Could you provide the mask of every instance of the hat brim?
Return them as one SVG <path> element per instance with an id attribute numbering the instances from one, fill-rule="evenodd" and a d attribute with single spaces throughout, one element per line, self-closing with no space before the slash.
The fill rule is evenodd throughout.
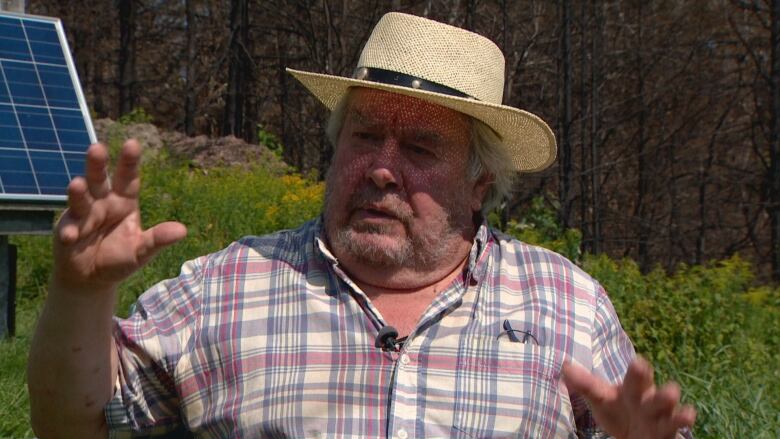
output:
<path id="1" fill-rule="evenodd" d="M 490 127 L 499 135 L 511 158 L 514 169 L 519 172 L 538 172 L 544 170 L 555 160 L 557 148 L 554 134 L 547 124 L 537 116 L 529 112 L 512 107 L 400 86 L 350 78 L 296 70 L 288 68 L 285 70 L 292 75 L 331 111 L 335 108 L 351 87 L 363 87 L 382 90 L 418 98 L 451 109 L 478 119 Z"/>

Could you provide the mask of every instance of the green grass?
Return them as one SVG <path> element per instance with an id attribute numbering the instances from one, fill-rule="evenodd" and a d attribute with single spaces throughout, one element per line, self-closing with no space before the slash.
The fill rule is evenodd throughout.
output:
<path id="1" fill-rule="evenodd" d="M 673 379 L 681 384 L 685 401 L 697 407 L 696 437 L 710 438 L 780 438 L 780 325 L 779 291 L 766 287 L 754 287 L 752 267 L 738 256 L 704 265 L 679 267 L 676 273 L 670 275 L 658 269 L 643 276 L 633 261 L 614 261 L 604 256 L 586 256 L 582 265 L 603 284 L 609 293 L 625 329 L 635 343 L 638 351 L 650 359 L 657 367 L 659 381 Z"/>
<path id="2" fill-rule="evenodd" d="M 26 384 L 26 370 L 27 358 L 35 321 L 42 305 L 42 300 L 29 300 L 29 294 L 22 294 L 17 302 L 16 319 L 16 338 L 0 341 L 0 438 L 6 437 L 21 438 L 33 437 L 29 416 L 29 399 Z"/>
<path id="3" fill-rule="evenodd" d="M 724 373 L 720 370 L 715 371 L 711 363 L 704 363 L 681 370 L 678 365 L 667 362 L 656 362 L 656 381 L 675 380 L 681 385 L 684 401 L 695 406 L 697 410 L 697 420 L 694 430 L 696 438 L 763 438 L 772 439 L 780 437 L 780 402 L 777 398 L 778 375 L 752 375 L 744 373 L 745 365 L 750 359 L 744 359 L 728 365 L 729 372 Z M 776 368 L 776 364 L 765 364 L 767 369 Z M 723 351 L 729 350 L 731 346 L 724 346 Z"/>

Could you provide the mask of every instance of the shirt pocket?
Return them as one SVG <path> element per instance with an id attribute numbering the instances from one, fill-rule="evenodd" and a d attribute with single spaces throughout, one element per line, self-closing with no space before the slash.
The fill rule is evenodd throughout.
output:
<path id="1" fill-rule="evenodd" d="M 460 345 L 455 384 L 455 401 L 453 423 L 453 430 L 459 437 L 515 437 L 530 438 L 575 437 L 570 403 L 565 393 L 560 391 L 560 356 L 550 347 L 539 346 L 531 342 L 524 343 L 504 341 L 488 336 L 477 336 L 464 339 Z"/>

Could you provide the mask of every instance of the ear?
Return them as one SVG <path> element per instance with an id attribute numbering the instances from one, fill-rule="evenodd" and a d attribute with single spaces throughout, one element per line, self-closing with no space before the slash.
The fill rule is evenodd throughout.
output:
<path id="1" fill-rule="evenodd" d="M 471 195 L 470 204 L 472 211 L 476 212 L 481 210 L 485 196 L 488 190 L 493 183 L 494 179 L 492 174 L 486 172 L 481 175 L 472 188 Z"/>

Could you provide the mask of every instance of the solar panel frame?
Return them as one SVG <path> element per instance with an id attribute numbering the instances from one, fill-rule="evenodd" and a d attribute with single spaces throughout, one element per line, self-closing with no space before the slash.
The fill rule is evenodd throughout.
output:
<path id="1" fill-rule="evenodd" d="M 7 164 L 0 166 L 10 173 L 13 164 L 29 169 L 29 175 L 20 172 L 14 176 L 27 185 L 13 186 L 17 192 L 7 192 L 0 178 L 0 203 L 15 202 L 61 205 L 68 199 L 65 193 L 67 185 L 72 178 L 83 173 L 83 164 L 88 145 L 97 141 L 95 132 L 61 20 L 56 18 L 0 11 L 0 26 L 4 25 L 4 19 L 19 20 L 26 48 L 7 38 L 2 40 L 8 44 L 0 45 L 0 142 L 0 155 Z M 9 71 L 16 81 L 12 83 L 24 92 L 20 103 L 17 88 L 12 90 L 7 78 Z M 82 122 L 77 131 L 67 129 L 70 124 Z M 37 82 L 25 82 L 33 72 Z M 55 29 L 56 40 L 50 31 L 50 25 Z M 84 141 L 82 129 L 86 131 L 88 139 Z M 11 131 L 18 127 L 16 139 Z M 17 124 L 4 126 L 3 121 Z M 12 52 L 22 48 L 27 52 Z M 11 112 L 16 121 L 8 118 Z M 19 55 L 15 60 L 8 55 Z M 27 187 L 31 188 L 29 192 L 22 191 Z"/>

